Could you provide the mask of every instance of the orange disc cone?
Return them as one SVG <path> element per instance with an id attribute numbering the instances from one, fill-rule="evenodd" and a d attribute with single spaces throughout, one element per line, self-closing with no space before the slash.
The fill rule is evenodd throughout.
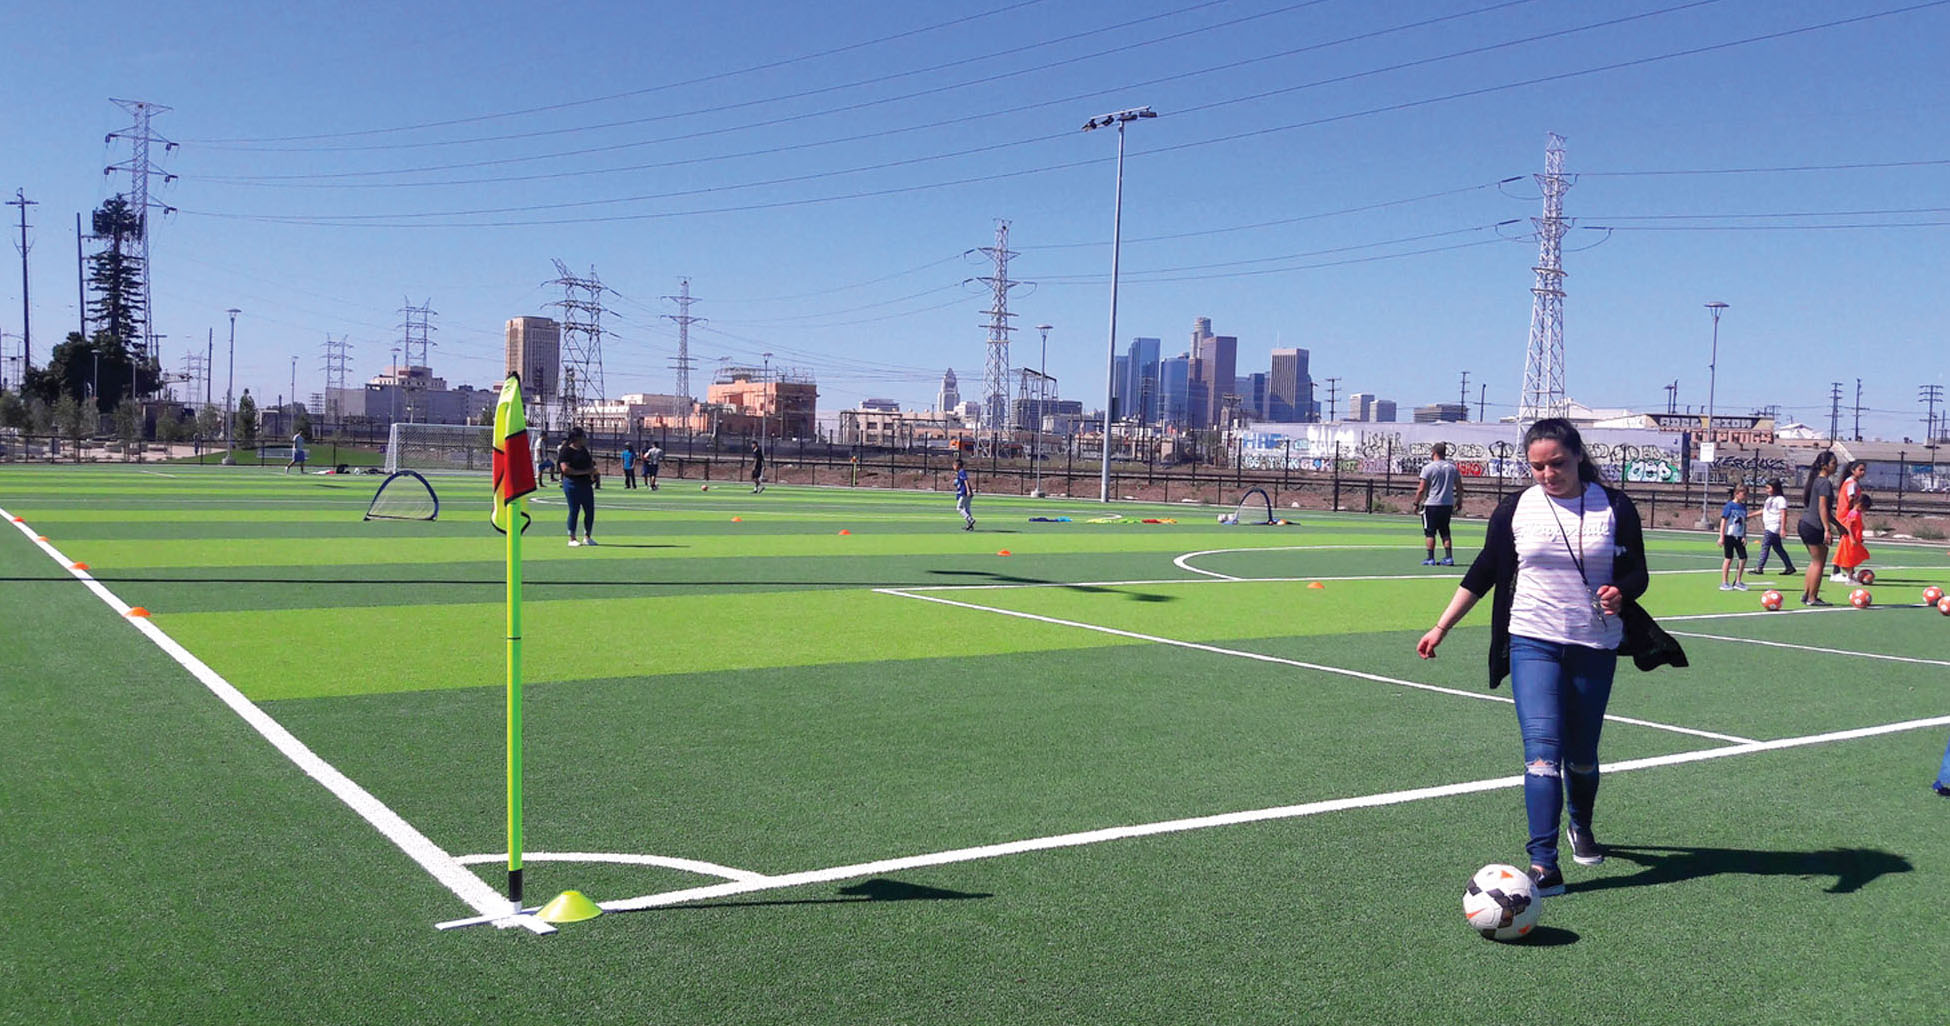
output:
<path id="1" fill-rule="evenodd" d="M 150 611 L 145 607 L 137 606 L 131 608 L 126 615 L 130 617 L 143 618 L 147 618 L 151 616 Z"/>
<path id="2" fill-rule="evenodd" d="M 17 523 L 24 523 L 24 518 L 17 516 L 12 517 L 12 522 Z"/>
<path id="3" fill-rule="evenodd" d="M 44 535 L 36 535 L 35 540 L 39 542 L 45 542 L 50 541 L 48 537 Z"/>
<path id="4" fill-rule="evenodd" d="M 1005 549 L 1003 550 L 999 550 L 997 554 L 999 556 L 1012 556 L 1012 551 Z"/>
<path id="5" fill-rule="evenodd" d="M 1310 583 L 1307 587 L 1310 589 L 1324 589 L 1324 583 L 1317 581 Z"/>
<path id="6" fill-rule="evenodd" d="M 733 522 L 742 522 L 742 517 L 735 516 L 730 520 Z"/>
<path id="7" fill-rule="evenodd" d="M 843 536 L 852 534 L 849 529 L 842 529 L 837 533 Z"/>
<path id="8" fill-rule="evenodd" d="M 90 569 L 89 565 L 84 562 L 75 562 L 70 565 L 71 570 L 72 569 L 85 571 Z"/>

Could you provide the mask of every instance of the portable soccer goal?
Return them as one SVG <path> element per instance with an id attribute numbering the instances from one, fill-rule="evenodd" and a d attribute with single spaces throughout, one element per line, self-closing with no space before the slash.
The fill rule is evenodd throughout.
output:
<path id="1" fill-rule="evenodd" d="M 1286 525 L 1289 521 L 1275 517 L 1271 500 L 1264 489 L 1256 487 L 1245 492 L 1233 513 L 1221 516 L 1221 522 L 1226 524 L 1248 526 L 1263 526 Z"/>
<path id="2" fill-rule="evenodd" d="M 393 423 L 390 427 L 384 467 L 387 473 L 410 470 L 426 473 L 491 472 L 493 451 L 491 426 L 411 423 Z"/>
<path id="3" fill-rule="evenodd" d="M 390 474 L 380 485 L 373 498 L 363 520 L 412 520 L 431 521 L 436 519 L 439 511 L 439 500 L 431 484 L 419 473 L 409 470 L 401 470 Z"/>

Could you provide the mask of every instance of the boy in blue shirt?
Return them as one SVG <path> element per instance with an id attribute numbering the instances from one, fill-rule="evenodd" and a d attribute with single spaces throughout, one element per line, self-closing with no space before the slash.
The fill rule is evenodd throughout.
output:
<path id="1" fill-rule="evenodd" d="M 959 456 L 954 460 L 955 480 L 956 509 L 965 519 L 965 531 L 973 531 L 976 522 L 971 512 L 972 490 L 964 461 Z"/>
<path id="2" fill-rule="evenodd" d="M 1744 543 L 1749 513 L 1745 504 L 1747 493 L 1745 486 L 1736 485 L 1731 498 L 1723 508 L 1720 520 L 1720 541 L 1723 551 L 1722 581 L 1720 591 L 1748 591 L 1748 586 L 1743 582 L 1748 556 Z M 1734 567 L 1736 556 L 1738 561 L 1731 584 L 1728 579 L 1729 569 Z"/>

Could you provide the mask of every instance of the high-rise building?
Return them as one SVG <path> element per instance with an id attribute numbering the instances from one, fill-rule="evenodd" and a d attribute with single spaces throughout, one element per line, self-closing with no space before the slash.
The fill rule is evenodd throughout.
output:
<path id="1" fill-rule="evenodd" d="M 1269 420 L 1268 409 L 1270 374 L 1266 372 L 1255 372 L 1242 379 L 1244 383 L 1240 390 L 1242 415 L 1248 420 Z"/>
<path id="2" fill-rule="evenodd" d="M 1413 419 L 1415 423 L 1465 422 L 1468 417 L 1468 407 L 1460 403 L 1436 403 L 1414 408 Z"/>
<path id="3" fill-rule="evenodd" d="M 1373 415 L 1371 419 L 1376 422 L 1389 423 L 1397 422 L 1397 404 L 1394 400 L 1376 399 L 1373 405 Z"/>
<path id="4" fill-rule="evenodd" d="M 505 372 L 520 374 L 526 392 L 532 398 L 545 402 L 553 400 L 559 392 L 561 364 L 561 325 L 555 320 L 543 317 L 523 316 L 506 321 Z"/>
<path id="5" fill-rule="evenodd" d="M 1358 392 L 1348 395 L 1346 420 L 1362 422 L 1372 421 L 1374 418 L 1376 396 L 1372 393 Z"/>
<path id="6" fill-rule="evenodd" d="M 1207 428 L 1218 426 L 1225 417 L 1224 395 L 1232 392 L 1236 370 L 1237 339 L 1232 336 L 1206 335 L 1199 343 L 1192 360 L 1188 416 L 1192 427 Z"/>
<path id="7" fill-rule="evenodd" d="M 1128 419 L 1134 414 L 1131 407 L 1128 374 L 1129 356 L 1121 354 L 1113 354 L 1111 374 L 1111 397 L 1113 404 L 1112 420 L 1119 421 Z"/>
<path id="8" fill-rule="evenodd" d="M 1160 360 L 1161 418 L 1162 423 L 1183 429 L 1189 426 L 1190 359 L 1188 355 L 1182 354 L 1176 357 Z"/>
<path id="9" fill-rule="evenodd" d="M 1310 350 L 1298 348 L 1272 350 L 1266 407 L 1266 418 L 1276 422 L 1310 422 L 1318 419 L 1318 412 L 1312 399 L 1313 385 L 1309 370 Z"/>
<path id="10" fill-rule="evenodd" d="M 1161 391 L 1159 376 L 1160 339 L 1138 336 L 1132 340 L 1127 350 L 1125 372 L 1126 386 L 1123 394 L 1127 397 L 1126 417 L 1150 425 L 1160 419 Z"/>
<path id="11" fill-rule="evenodd" d="M 945 371 L 937 398 L 936 409 L 944 414 L 952 412 L 961 404 L 956 375 L 950 367 Z"/>

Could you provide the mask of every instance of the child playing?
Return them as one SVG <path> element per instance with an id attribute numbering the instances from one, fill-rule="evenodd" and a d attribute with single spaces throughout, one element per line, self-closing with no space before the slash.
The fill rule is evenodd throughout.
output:
<path id="1" fill-rule="evenodd" d="M 1865 531 L 1864 513 L 1872 506 L 1870 495 L 1858 489 L 1855 493 L 1849 508 L 1842 518 L 1842 523 L 1845 530 L 1837 545 L 1835 564 L 1849 582 L 1856 582 L 1860 566 L 1869 560 L 1871 554 L 1864 543 Z"/>
<path id="2" fill-rule="evenodd" d="M 1769 497 L 1765 500 L 1761 516 L 1764 532 L 1763 553 L 1756 572 L 1765 575 L 1768 559 L 1771 553 L 1778 553 L 1785 574 L 1791 576 L 1797 573 L 1782 543 L 1782 534 L 1785 512 L 1788 506 L 1781 480 L 1777 478 L 1769 481 Z"/>
<path id="3" fill-rule="evenodd" d="M 1733 490 L 1732 497 L 1723 508 L 1720 520 L 1720 541 L 1723 551 L 1722 581 L 1720 591 L 1748 591 L 1748 586 L 1743 582 L 1748 556 L 1744 542 L 1748 512 L 1745 504 L 1747 489 L 1738 484 Z M 1732 581 L 1728 580 L 1729 569 L 1734 567 L 1736 556 L 1738 561 Z"/>

